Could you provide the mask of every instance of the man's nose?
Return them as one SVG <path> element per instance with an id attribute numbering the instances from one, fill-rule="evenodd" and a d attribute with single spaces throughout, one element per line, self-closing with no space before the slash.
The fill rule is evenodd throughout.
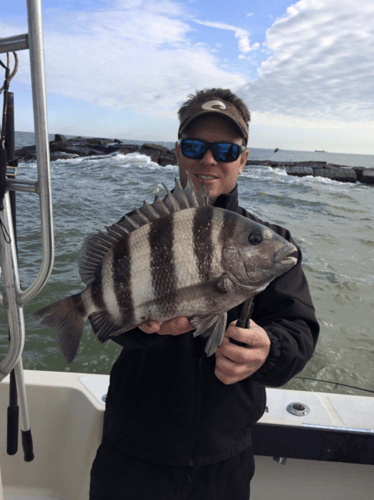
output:
<path id="1" fill-rule="evenodd" d="M 216 165 L 217 163 L 217 162 L 214 158 L 213 153 L 211 149 L 208 149 L 203 157 L 200 162 L 203 164 L 210 165 Z"/>

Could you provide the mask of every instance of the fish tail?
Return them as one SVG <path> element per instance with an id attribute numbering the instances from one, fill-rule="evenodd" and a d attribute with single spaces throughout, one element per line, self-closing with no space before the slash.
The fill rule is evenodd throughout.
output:
<path id="1" fill-rule="evenodd" d="M 45 307 L 33 313 L 36 318 L 43 318 L 41 322 L 42 325 L 55 329 L 58 333 L 57 341 L 61 351 L 67 363 L 71 363 L 76 355 L 87 317 L 86 311 L 80 294 L 76 294 Z"/>

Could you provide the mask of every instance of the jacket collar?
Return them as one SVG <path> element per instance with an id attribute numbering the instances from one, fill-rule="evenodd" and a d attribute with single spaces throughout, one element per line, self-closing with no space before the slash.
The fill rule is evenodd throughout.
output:
<path id="1" fill-rule="evenodd" d="M 221 194 L 212 205 L 215 207 L 226 209 L 232 211 L 236 211 L 238 207 L 238 189 L 237 184 L 236 186 L 230 193 L 226 194 Z"/>

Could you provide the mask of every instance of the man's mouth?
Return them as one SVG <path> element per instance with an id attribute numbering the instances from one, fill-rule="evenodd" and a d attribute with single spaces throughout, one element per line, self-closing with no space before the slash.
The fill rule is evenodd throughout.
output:
<path id="1" fill-rule="evenodd" d="M 213 180 L 218 178 L 216 177 L 211 175 L 195 174 L 197 178 L 201 179 L 202 180 Z"/>

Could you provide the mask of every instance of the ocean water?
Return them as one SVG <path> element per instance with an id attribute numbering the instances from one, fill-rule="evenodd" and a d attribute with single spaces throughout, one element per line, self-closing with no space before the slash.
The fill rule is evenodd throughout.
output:
<path id="1" fill-rule="evenodd" d="M 326 179 L 309 177 L 301 178 L 287 176 L 283 170 L 260 166 L 247 166 L 238 181 L 241 205 L 262 219 L 288 228 L 303 251 L 303 264 L 321 327 L 321 333 L 315 354 L 300 376 L 334 382 L 327 383 L 294 378 L 286 387 L 308 390 L 354 394 L 366 394 L 333 383 L 347 384 L 374 390 L 374 250 L 373 207 L 374 187 L 361 184 L 345 184 Z M 99 343 L 87 324 L 77 356 L 71 365 L 66 365 L 57 347 L 55 332 L 40 326 L 30 313 L 47 304 L 83 289 L 78 270 L 78 256 L 86 236 L 116 222 L 126 212 L 141 205 L 144 199 L 151 203 L 156 193 L 162 197 L 165 193 L 162 182 L 172 189 L 178 171 L 176 166 L 160 167 L 145 156 L 135 153 L 126 156 L 117 154 L 102 157 L 76 158 L 51 162 L 55 241 L 55 262 L 51 278 L 41 293 L 25 306 L 26 340 L 23 361 L 26 369 L 96 373 L 108 374 L 121 349 L 113 342 Z M 23 290 L 33 282 L 40 267 L 41 257 L 39 203 L 37 195 L 17 192 L 17 222 L 20 276 Z M 252 149 L 249 159 L 288 161 L 321 160 L 336 164 L 355 166 L 374 167 L 374 156 L 292 151 L 279 151 Z M 6 313 L 3 309 L 0 313 L 0 360 L 4 357 L 8 349 Z M 20 163 L 18 170 L 18 180 L 34 180 L 36 176 L 36 163 Z M 33 134 L 17 133 L 16 147 L 34 144 Z M 165 143 L 169 148 L 173 143 Z"/>

